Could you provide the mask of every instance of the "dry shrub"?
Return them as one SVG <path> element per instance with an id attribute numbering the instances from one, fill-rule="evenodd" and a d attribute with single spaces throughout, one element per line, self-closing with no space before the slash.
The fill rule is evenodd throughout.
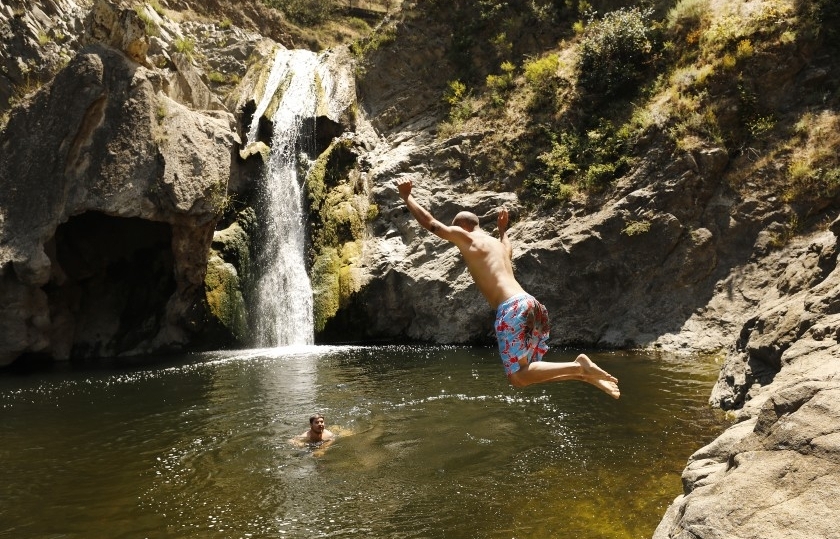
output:
<path id="1" fill-rule="evenodd" d="M 840 116 L 835 112 L 826 110 L 817 114 L 811 113 L 804 114 L 794 128 L 795 138 L 791 141 L 792 149 L 787 168 L 787 182 L 784 198 L 789 201 L 800 200 L 811 200 L 836 196 L 840 190 Z"/>

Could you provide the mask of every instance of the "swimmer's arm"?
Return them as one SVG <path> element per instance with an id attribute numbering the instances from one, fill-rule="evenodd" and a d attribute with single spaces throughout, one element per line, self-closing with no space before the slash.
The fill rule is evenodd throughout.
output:
<path id="1" fill-rule="evenodd" d="M 311 453 L 315 457 L 319 457 L 323 455 L 328 447 L 334 443 L 335 438 L 331 438 L 331 439 L 323 441 L 319 447 Z"/>
<path id="2" fill-rule="evenodd" d="M 306 446 L 306 440 L 304 435 L 299 435 L 288 440 L 289 443 L 294 446 L 297 447 L 301 448 Z"/>
<path id="3" fill-rule="evenodd" d="M 508 257 L 512 259 L 513 252 L 511 243 L 508 235 L 507 234 L 507 229 L 509 218 L 508 210 L 504 207 L 502 207 L 499 212 L 497 219 L 497 224 L 499 232 L 500 238 L 499 238 L 505 249 L 508 255 Z"/>

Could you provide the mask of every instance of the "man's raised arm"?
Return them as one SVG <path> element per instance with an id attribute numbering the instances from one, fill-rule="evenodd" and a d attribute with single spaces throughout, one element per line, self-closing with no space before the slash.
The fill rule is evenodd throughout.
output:
<path id="1" fill-rule="evenodd" d="M 397 185 L 399 194 L 406 204 L 410 212 L 423 227 L 440 237 L 446 240 L 458 244 L 458 235 L 454 227 L 447 226 L 436 219 L 431 213 L 421 206 L 411 194 L 412 188 L 412 181 L 404 178 L 397 181 Z"/>
<path id="2" fill-rule="evenodd" d="M 507 251 L 508 257 L 512 259 L 512 245 L 507 234 L 507 229 L 509 218 L 508 210 L 503 206 L 499 211 L 497 219 L 497 224 L 499 232 L 499 239 Z"/>

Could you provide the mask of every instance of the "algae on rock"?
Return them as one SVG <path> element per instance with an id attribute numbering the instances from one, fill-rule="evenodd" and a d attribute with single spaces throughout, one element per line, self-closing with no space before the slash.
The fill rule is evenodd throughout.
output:
<path id="1" fill-rule="evenodd" d="M 216 339 L 226 343 L 242 343 L 248 340 L 248 320 L 247 297 L 252 287 L 252 272 L 251 239 L 256 219 L 253 209 L 249 208 L 237 214 L 236 220 L 229 226 L 214 233 L 212 245 L 208 255 L 207 272 L 205 278 L 205 295 L 209 312 L 227 333 L 226 335 L 216 335 Z"/>
<path id="2" fill-rule="evenodd" d="M 352 140 L 348 138 L 334 139 L 330 145 L 315 161 L 309 171 L 306 184 L 312 230 L 312 280 L 315 333 L 322 331 L 327 323 L 361 286 L 359 266 L 361 260 L 363 242 L 371 215 L 376 215 L 375 206 L 371 205 L 366 184 L 362 181 L 354 167 L 356 156 L 352 148 Z"/>

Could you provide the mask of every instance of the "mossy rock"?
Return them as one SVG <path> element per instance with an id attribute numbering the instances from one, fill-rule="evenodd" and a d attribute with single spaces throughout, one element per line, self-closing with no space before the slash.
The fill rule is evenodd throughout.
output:
<path id="1" fill-rule="evenodd" d="M 350 297 L 359 290 L 361 286 L 357 264 L 361 254 L 361 241 L 346 242 L 339 248 L 327 247 L 316 257 L 312 272 L 314 328 L 316 333 L 322 331 L 329 319 L 333 317 L 342 306 L 346 305 Z"/>
<path id="2" fill-rule="evenodd" d="M 232 338 L 242 343 L 247 332 L 247 313 L 245 303 L 241 292 L 240 281 L 236 268 L 231 264 L 223 260 L 217 251 L 211 250 L 205 278 L 205 296 L 209 309 L 209 314 L 223 327 L 229 331 Z"/>
<path id="3" fill-rule="evenodd" d="M 233 264 L 235 270 L 238 275 L 245 279 L 250 275 L 251 268 L 250 243 L 250 237 L 239 222 L 234 222 L 226 229 L 215 232 L 212 243 L 212 247 L 224 261 Z M 243 222 L 247 227 L 249 223 Z"/>
<path id="4" fill-rule="evenodd" d="M 326 248 L 316 257 L 313 265 L 311 281 L 313 296 L 313 307 L 314 329 L 316 333 L 322 331 L 328 321 L 339 309 L 341 293 L 340 288 L 339 272 L 341 267 L 341 259 L 336 248 Z"/>

